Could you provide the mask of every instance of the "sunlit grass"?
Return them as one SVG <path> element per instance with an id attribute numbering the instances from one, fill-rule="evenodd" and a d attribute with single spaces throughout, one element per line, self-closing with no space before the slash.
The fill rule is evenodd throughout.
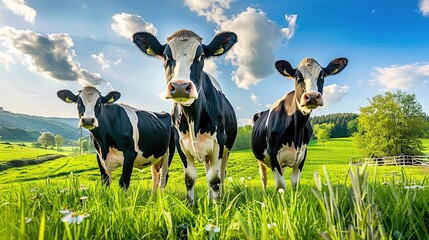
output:
<path id="1" fill-rule="evenodd" d="M 101 187 L 98 181 L 81 181 L 79 176 L 72 174 L 61 180 L 56 179 L 18 184 L 18 188 L 3 190 L 0 202 L 0 238 L 5 239 L 19 238 L 24 239 L 33 239 L 41 235 L 48 239 L 64 238 L 69 239 L 175 239 L 179 238 L 198 239 L 214 238 L 219 239 L 325 239 L 361 239 L 409 238 L 425 239 L 429 237 L 426 227 L 429 222 L 428 185 L 426 180 L 417 183 L 403 172 L 383 183 L 370 180 L 375 178 L 369 176 L 378 174 L 379 170 L 351 167 L 344 184 L 335 184 L 331 182 L 329 170 L 324 169 L 315 176 L 312 184 L 302 185 L 295 191 L 288 189 L 280 194 L 270 187 L 266 192 L 254 186 L 249 181 L 236 178 L 226 182 L 224 188 L 224 196 L 219 202 L 212 202 L 206 196 L 207 187 L 197 186 L 198 196 L 194 207 L 186 204 L 184 191 L 169 189 L 151 196 L 149 185 L 136 184 L 127 191 L 122 190 L 116 184 L 109 188 Z M 71 220 L 68 214 L 74 214 L 75 220 Z"/>
<path id="2" fill-rule="evenodd" d="M 55 148 L 56 149 L 48 148 L 47 149 L 41 148 L 36 148 L 32 147 L 32 143 L 28 142 L 6 142 L 7 144 L 3 140 L 0 144 L 0 163 L 12 160 L 27 159 L 36 159 L 40 157 L 53 154 L 57 155 L 59 154 L 66 155 L 70 154 L 70 147 L 62 147 L 59 151 Z"/>
<path id="3" fill-rule="evenodd" d="M 288 184 L 285 193 L 275 192 L 273 177 L 270 171 L 267 192 L 263 191 L 260 183 L 257 162 L 250 150 L 235 151 L 230 155 L 222 200 L 215 203 L 207 198 L 207 186 L 203 164 L 197 164 L 196 206 L 189 206 L 186 202 L 186 193 L 181 162 L 176 154 L 170 169 L 170 177 L 165 191 L 151 195 L 151 176 L 149 167 L 142 172 L 134 170 L 128 192 L 120 189 L 118 183 L 122 168 L 114 172 L 112 185 L 107 189 L 100 184 L 99 171 L 94 154 L 61 158 L 41 164 L 5 170 L 0 173 L 0 239 L 35 239 L 42 235 L 46 239 L 176 239 L 184 238 L 197 239 L 369 239 L 373 237 L 392 239 L 428 239 L 429 207 L 427 200 L 429 196 L 427 176 L 429 168 L 408 166 L 349 167 L 349 157 L 354 154 L 350 139 L 333 139 L 323 147 L 314 142 L 310 145 L 308 156 L 297 192 L 292 190 L 289 183 L 290 169 L 284 174 Z M 71 215 L 62 214 L 60 210 L 69 210 Z"/>

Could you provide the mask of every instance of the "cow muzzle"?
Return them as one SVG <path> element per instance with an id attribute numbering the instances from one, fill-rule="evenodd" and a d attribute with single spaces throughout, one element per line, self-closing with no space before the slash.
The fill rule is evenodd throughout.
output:
<path id="1" fill-rule="evenodd" d="M 318 92 L 307 92 L 302 95 L 300 103 L 301 105 L 301 107 L 305 107 L 309 109 L 314 109 L 320 106 L 324 106 L 322 105 L 324 104 L 322 94 Z"/>
<path id="2" fill-rule="evenodd" d="M 98 127 L 98 122 L 96 118 L 88 117 L 82 117 L 80 120 L 79 127 L 82 127 L 86 129 L 91 130 L 97 127 Z"/>
<path id="3" fill-rule="evenodd" d="M 165 98 L 168 99 L 172 99 L 176 101 L 177 102 L 186 103 L 184 102 L 189 102 L 190 99 L 194 100 L 198 98 L 198 94 L 196 90 L 196 88 L 193 82 L 188 80 L 173 80 L 168 83 Z"/>

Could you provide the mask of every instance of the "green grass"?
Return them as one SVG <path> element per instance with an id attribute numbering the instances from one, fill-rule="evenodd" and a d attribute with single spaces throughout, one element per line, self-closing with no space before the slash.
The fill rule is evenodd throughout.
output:
<path id="1" fill-rule="evenodd" d="M 0 144 L 0 163 L 12 160 L 27 159 L 36 159 L 43 156 L 54 154 L 64 154 L 62 155 L 70 154 L 70 149 L 62 147 L 59 151 L 55 149 L 50 149 L 36 148 L 32 147 L 32 143 L 28 142 L 7 142 L 10 144 L 6 144 L 3 140 Z"/>
<path id="2" fill-rule="evenodd" d="M 423 146 L 424 148 L 423 153 L 428 155 L 429 153 L 429 139 L 422 139 Z"/>
<path id="3" fill-rule="evenodd" d="M 150 167 L 142 171 L 134 170 L 129 191 L 118 188 L 120 169 L 114 172 L 111 188 L 101 186 L 95 155 L 70 156 L 36 165 L 10 169 L 0 172 L 0 239 L 112 239 L 178 239 L 186 237 L 190 239 L 375 239 L 378 235 L 378 239 L 428 239 L 429 209 L 429 188 L 426 176 L 429 172 L 429 168 L 392 166 L 364 167 L 356 168 L 350 173 L 349 158 L 358 156 L 350 139 L 333 139 L 322 146 L 315 142 L 311 143 L 298 190 L 294 192 L 288 186 L 284 194 L 277 193 L 274 189 L 273 175 L 269 173 L 268 189 L 264 192 L 259 181 L 257 162 L 250 150 L 235 151 L 231 153 L 226 175 L 232 179 L 225 182 L 223 198 L 215 204 L 207 199 L 207 187 L 203 164 L 197 164 L 198 176 L 196 187 L 196 205 L 192 207 L 186 204 L 186 195 L 181 162 L 176 154 L 170 169 L 170 178 L 165 191 L 151 195 Z M 77 214 L 90 214 L 79 224 L 75 223 L 69 224 L 62 222 L 61 209 L 69 209 Z M 220 232 L 209 231 L 205 229 L 209 223 L 219 228 Z M 290 168 L 285 175 L 288 183 L 290 176 Z M 429 141 L 424 140 L 424 144 L 428 147 Z M 79 200 L 83 196 L 89 197 L 85 200 Z M 15 154 L 20 157 L 21 150 Z"/>

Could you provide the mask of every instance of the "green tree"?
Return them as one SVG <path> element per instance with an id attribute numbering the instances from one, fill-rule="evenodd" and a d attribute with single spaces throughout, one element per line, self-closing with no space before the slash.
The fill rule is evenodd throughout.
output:
<path id="1" fill-rule="evenodd" d="M 55 146 L 56 142 L 55 143 L 55 138 L 53 134 L 49 132 L 43 132 L 40 136 L 37 141 L 40 142 L 46 149 L 49 146 Z"/>
<path id="2" fill-rule="evenodd" d="M 335 124 L 333 123 L 323 123 L 321 124 L 315 124 L 313 127 L 314 135 L 316 136 L 317 140 L 321 142 L 322 144 L 323 147 L 325 143 L 325 142 L 329 140 L 331 135 L 331 132 L 335 126 Z"/>
<path id="3" fill-rule="evenodd" d="M 234 143 L 233 148 L 234 150 L 249 149 L 251 148 L 250 140 L 251 138 L 252 126 L 248 125 L 244 126 L 238 127 L 238 131 L 236 139 Z"/>
<path id="4" fill-rule="evenodd" d="M 87 139 L 83 139 L 81 142 L 82 151 L 85 153 L 87 153 L 89 149 L 89 144 Z"/>
<path id="5" fill-rule="evenodd" d="M 55 138 L 57 150 L 58 150 L 64 141 L 65 139 L 60 135 L 55 135 Z"/>
<path id="6" fill-rule="evenodd" d="M 351 136 L 356 132 L 358 131 L 358 120 L 356 119 L 354 119 L 348 122 L 347 123 L 347 127 L 348 135 Z"/>
<path id="7" fill-rule="evenodd" d="M 369 100 L 370 105 L 365 107 L 360 107 L 360 114 L 358 118 L 358 130 L 354 135 L 355 144 L 359 153 L 365 156 L 374 156 L 378 157 L 385 156 L 393 156 L 403 154 L 419 154 L 423 147 L 420 138 L 424 136 L 428 123 L 426 119 L 426 114 L 422 111 L 422 107 L 417 101 L 414 94 L 407 94 L 401 90 L 394 93 L 387 92 L 383 95 L 377 95 Z"/>

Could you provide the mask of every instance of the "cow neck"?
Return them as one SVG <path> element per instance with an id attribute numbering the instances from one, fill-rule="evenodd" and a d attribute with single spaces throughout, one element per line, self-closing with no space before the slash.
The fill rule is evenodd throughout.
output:
<path id="1" fill-rule="evenodd" d="M 185 117 L 187 121 L 188 128 L 191 134 L 196 138 L 197 134 L 199 131 L 201 116 L 201 112 L 203 111 L 205 98 L 204 94 L 200 92 L 198 95 L 198 99 L 197 99 L 189 106 L 185 106 L 181 104 L 179 104 L 181 110 Z"/>
<path id="2" fill-rule="evenodd" d="M 89 130 L 93 136 L 97 141 L 99 141 L 104 138 L 101 137 L 104 136 L 105 132 L 106 124 L 106 120 L 103 116 L 105 112 L 106 113 L 107 110 L 106 110 L 105 106 L 102 106 L 100 112 L 101 113 L 96 114 L 96 116 L 98 123 L 98 127 L 95 128 L 91 130 Z"/>
<path id="3" fill-rule="evenodd" d="M 296 110 L 294 111 L 293 116 L 293 122 L 295 131 L 294 136 L 294 141 L 296 145 L 297 146 L 301 146 L 303 142 L 304 138 L 305 131 L 304 130 L 309 120 L 310 114 L 304 115 L 300 109 L 298 107 L 298 102 L 294 99 L 293 103 L 293 104 Z M 296 99 L 295 97 L 293 98 Z"/>

